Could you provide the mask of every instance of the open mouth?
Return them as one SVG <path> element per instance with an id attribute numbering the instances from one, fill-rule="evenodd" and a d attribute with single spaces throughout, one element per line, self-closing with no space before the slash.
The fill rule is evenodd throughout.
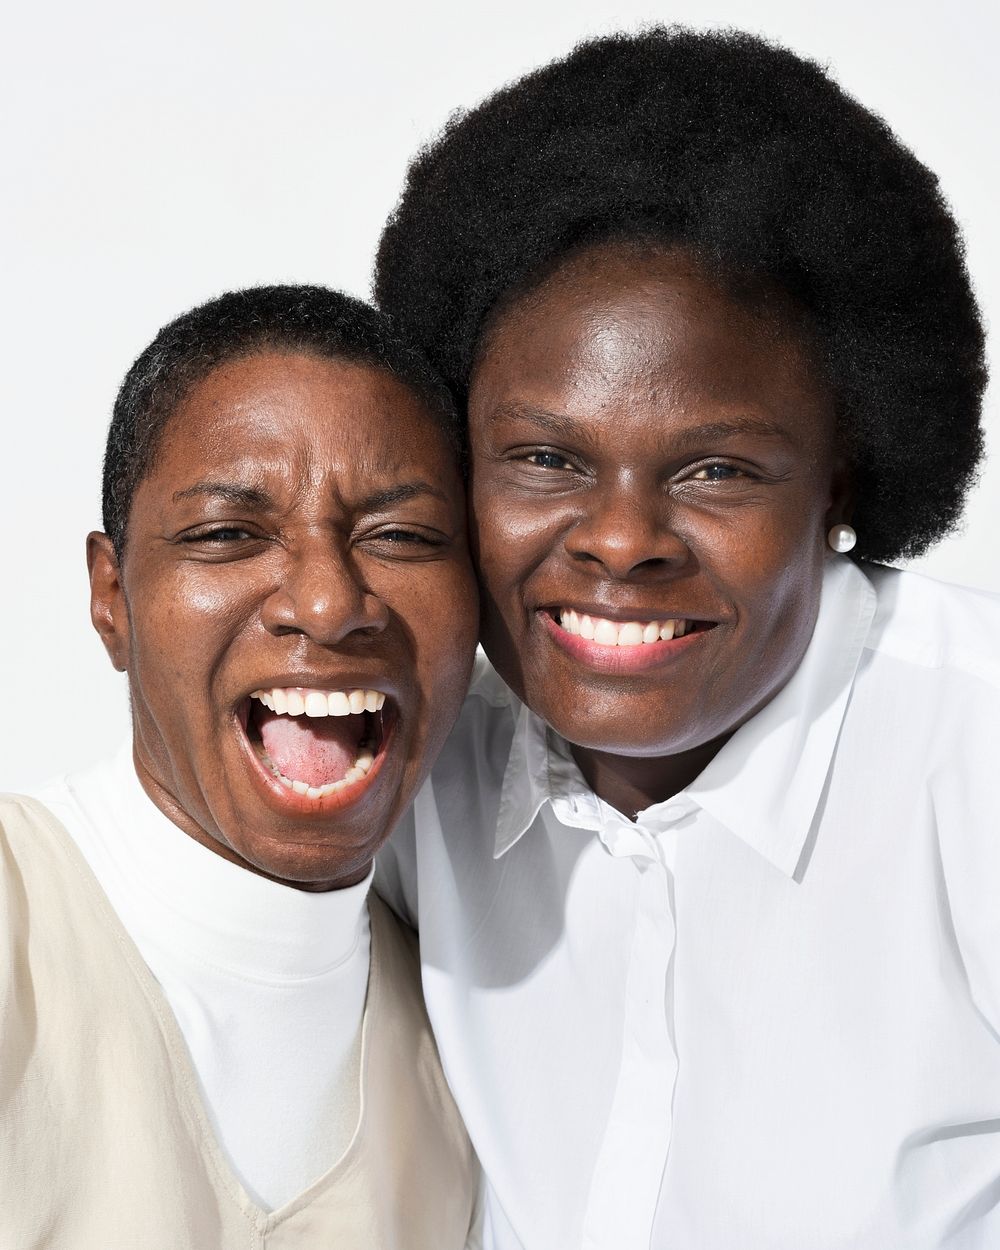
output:
<path id="1" fill-rule="evenodd" d="M 558 607 L 550 610 L 549 614 L 562 631 L 604 647 L 641 647 L 674 640 L 713 628 L 715 622 L 684 618 L 673 618 L 638 620 L 623 622 L 577 612 L 575 609 Z"/>
<path id="2" fill-rule="evenodd" d="M 260 764 L 287 790 L 307 800 L 320 801 L 349 790 L 362 787 L 373 774 L 384 751 L 393 712 L 384 693 L 370 689 L 325 690 L 296 687 L 277 687 L 255 690 L 244 703 L 240 718 L 248 740 Z"/>

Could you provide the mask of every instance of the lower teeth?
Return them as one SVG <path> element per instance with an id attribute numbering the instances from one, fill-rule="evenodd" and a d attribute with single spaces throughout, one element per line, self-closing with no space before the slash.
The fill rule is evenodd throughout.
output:
<path id="1" fill-rule="evenodd" d="M 355 783 L 365 777 L 374 763 L 374 757 L 370 749 L 363 748 L 352 766 L 341 779 L 316 787 L 298 779 L 292 779 L 283 774 L 266 754 L 261 755 L 263 763 L 284 786 L 311 799 L 319 799 Z"/>

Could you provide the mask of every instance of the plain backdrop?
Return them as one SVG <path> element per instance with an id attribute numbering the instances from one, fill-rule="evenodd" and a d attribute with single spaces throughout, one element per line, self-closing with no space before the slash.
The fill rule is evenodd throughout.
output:
<path id="1" fill-rule="evenodd" d="M 993 3 L 853 0 L 822 6 L 797 0 L 664 0 L 660 3 L 571 0 L 512 0 L 502 5 L 312 1 L 164 4 L 63 1 L 20 6 L 0 27 L 0 115 L 2 127 L 3 367 L 1 377 L 4 554 L 0 682 L 6 708 L 0 733 L 0 789 L 15 788 L 97 758 L 128 730 L 125 678 L 113 672 L 89 623 L 83 536 L 99 524 L 99 475 L 105 430 L 117 385 L 132 360 L 162 324 L 184 309 L 228 288 L 273 281 L 317 281 L 366 295 L 376 237 L 397 196 L 408 157 L 455 111 L 590 35 L 659 21 L 706 27 L 737 26 L 766 34 L 826 64 L 847 89 L 884 117 L 911 148 L 937 172 L 966 235 L 969 265 L 988 323 L 1000 324 L 1000 252 L 996 216 L 1000 195 L 996 150 L 1000 6 Z M 1000 422 L 993 388 L 986 423 L 995 454 L 970 505 L 964 530 L 919 565 L 945 579 L 1000 591 Z"/>

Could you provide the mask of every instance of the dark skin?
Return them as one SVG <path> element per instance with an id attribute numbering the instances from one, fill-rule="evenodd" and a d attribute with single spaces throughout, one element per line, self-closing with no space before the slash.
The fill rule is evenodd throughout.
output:
<path id="1" fill-rule="evenodd" d="M 93 621 L 116 668 L 129 673 L 136 771 L 149 797 L 180 829 L 235 864 L 302 889 L 325 890 L 358 883 L 430 767 L 464 698 L 475 644 L 477 597 L 466 545 L 463 486 L 447 439 L 420 399 L 392 376 L 368 366 L 301 354 L 268 352 L 223 364 L 193 387 L 170 418 L 159 456 L 134 496 L 121 567 L 105 533 L 88 536 Z M 387 740 L 365 782 L 319 803 L 292 794 L 264 775 L 246 739 L 249 694 L 260 687 L 369 688 L 386 694 Z"/>
<path id="2" fill-rule="evenodd" d="M 836 448 L 833 402 L 794 326 L 795 308 L 776 296 L 766 317 L 735 300 L 681 251 L 606 244 L 570 257 L 538 287 L 502 311 L 487 329 L 471 379 L 469 403 L 472 538 L 482 594 L 482 642 L 495 666 L 517 695 L 567 740 L 586 780 L 598 795 L 629 817 L 688 786 L 735 731 L 778 692 L 800 663 L 816 622 L 829 526 L 846 518 L 850 483 Z M 681 641 L 628 652 L 614 672 L 621 650 L 568 641 L 559 623 L 566 608 L 617 623 L 682 619 L 698 623 Z"/>

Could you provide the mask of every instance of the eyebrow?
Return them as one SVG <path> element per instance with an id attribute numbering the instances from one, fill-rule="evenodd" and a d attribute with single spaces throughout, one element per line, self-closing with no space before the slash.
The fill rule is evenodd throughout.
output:
<path id="1" fill-rule="evenodd" d="M 681 429 L 676 431 L 677 438 L 686 443 L 713 441 L 741 435 L 754 435 L 779 439 L 791 443 L 795 442 L 793 435 L 782 425 L 762 417 L 740 415 Z M 568 417 L 526 404 L 513 403 L 499 406 L 491 415 L 493 420 L 506 419 L 525 420 L 556 436 L 567 437 L 580 434 L 580 420 Z"/>
<path id="2" fill-rule="evenodd" d="M 708 441 L 746 434 L 782 439 L 787 442 L 795 441 L 788 429 L 777 423 L 761 417 L 737 416 L 716 422 L 707 423 L 679 431 L 679 437 L 693 441 Z"/>
<path id="3" fill-rule="evenodd" d="M 451 499 L 446 492 L 428 482 L 419 479 L 407 483 L 403 483 L 370 494 L 359 501 L 357 507 L 364 511 L 375 511 L 425 495 L 429 495 L 448 503 Z"/>
<path id="4" fill-rule="evenodd" d="M 174 493 L 172 498 L 175 503 L 185 499 L 203 496 L 211 496 L 240 507 L 256 510 L 264 510 L 273 506 L 273 499 L 263 490 L 243 484 L 223 481 L 206 480 L 198 482 L 189 487 Z"/>
<path id="5" fill-rule="evenodd" d="M 275 504 L 271 496 L 259 488 L 231 482 L 209 480 L 196 483 L 173 494 L 174 503 L 190 498 L 209 496 L 238 507 L 261 511 L 274 508 Z M 376 511 L 429 494 L 447 503 L 451 501 L 446 493 L 428 482 L 419 479 L 374 492 L 358 501 L 357 508 L 363 511 Z"/>

